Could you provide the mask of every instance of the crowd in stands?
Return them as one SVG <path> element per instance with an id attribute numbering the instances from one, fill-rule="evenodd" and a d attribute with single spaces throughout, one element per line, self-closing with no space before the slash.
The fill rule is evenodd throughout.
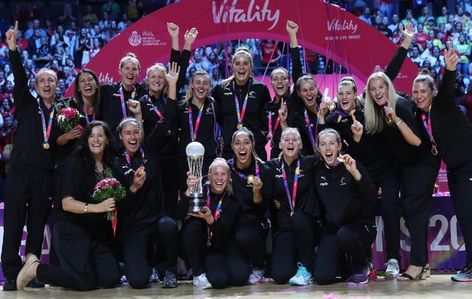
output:
<path id="1" fill-rule="evenodd" d="M 138 0 L 118 1 L 107 0 L 99 3 L 83 5 L 73 1 L 49 1 L 45 4 L 32 1 L 25 1 L 3 4 L 0 20 L 0 153 L 3 160 L 8 160 L 14 131 L 16 126 L 12 97 L 13 75 L 6 56 L 8 51 L 4 39 L 4 33 L 16 18 L 20 22 L 18 41 L 29 80 L 30 88 L 34 95 L 34 75 L 42 67 L 49 67 L 58 73 L 59 83 L 56 92 L 59 97 L 69 87 L 79 70 L 93 58 L 108 41 L 142 16 L 175 1 L 142 1 Z M 445 67 L 441 52 L 451 43 L 460 57 L 456 87 L 457 100 L 472 120 L 472 64 L 471 60 L 472 42 L 472 4 L 470 0 L 455 1 L 454 6 L 448 1 L 375 1 L 346 0 L 342 1 L 328 1 L 342 7 L 359 16 L 359 18 L 375 27 L 398 45 L 401 43 L 401 31 L 409 21 L 414 24 L 417 32 L 409 52 L 410 59 L 421 68 L 427 68 L 436 80 L 440 79 Z M 228 41 L 195 49 L 187 73 L 187 79 L 198 69 L 205 69 L 211 76 L 213 85 L 229 75 L 231 55 L 235 47 L 246 46 L 254 58 L 255 73 L 259 76 L 269 74 L 272 69 L 278 66 L 289 67 L 289 48 L 287 44 L 271 40 L 247 39 L 246 40 Z M 304 55 L 308 72 L 317 74 L 324 73 L 342 72 L 343 67 L 306 48 Z"/>

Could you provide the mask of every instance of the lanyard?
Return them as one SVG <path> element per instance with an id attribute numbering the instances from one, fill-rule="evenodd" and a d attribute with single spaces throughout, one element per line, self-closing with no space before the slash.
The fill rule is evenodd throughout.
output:
<path id="1" fill-rule="evenodd" d="M 268 141 L 270 141 L 272 140 L 276 130 L 277 130 L 278 126 L 279 126 L 280 120 L 279 116 L 276 118 L 274 126 L 272 126 L 272 117 L 274 113 L 275 112 L 270 111 L 268 117 L 268 127 L 269 131 L 267 137 Z"/>
<path id="2" fill-rule="evenodd" d="M 287 175 L 285 171 L 283 160 L 283 158 L 281 158 L 281 168 L 283 181 L 286 194 L 290 209 L 291 210 L 290 215 L 293 216 L 296 200 L 298 186 L 298 182 L 300 173 L 300 159 L 298 159 L 293 181 L 292 196 L 290 193 L 290 188 L 289 190 Z"/>
<path id="3" fill-rule="evenodd" d="M 91 122 L 89 118 L 88 112 L 88 108 L 85 104 L 83 110 L 87 125 L 88 124 Z M 96 118 L 96 114 L 94 112 L 92 116 L 92 120 L 93 122 Z"/>
<path id="4" fill-rule="evenodd" d="M 125 99 L 124 96 L 124 92 L 122 84 L 120 84 L 120 86 L 119 91 L 118 91 L 121 103 L 121 107 L 122 113 L 123 118 L 126 118 L 127 116 Z M 136 94 L 136 90 L 133 85 L 133 90 L 131 93 L 131 100 L 134 100 Z"/>
<path id="5" fill-rule="evenodd" d="M 304 115 L 306 126 L 308 130 L 310 142 L 312 146 L 314 152 L 316 152 L 316 144 L 315 135 L 319 134 L 318 133 L 318 122 L 316 122 L 315 127 L 315 132 L 313 132 L 312 124 L 311 123 L 309 118 L 308 113 L 306 109 L 304 109 Z"/>
<path id="6" fill-rule="evenodd" d="M 49 142 L 48 142 L 51 131 L 53 119 L 55 111 L 53 107 L 49 115 L 48 124 L 46 128 L 46 123 L 45 116 L 40 104 L 40 100 L 41 99 L 37 98 L 38 107 L 39 109 L 39 113 L 41 117 L 41 121 L 43 134 L 43 148 L 47 150 L 48 148 L 49 150 L 50 146 Z"/>
<path id="7" fill-rule="evenodd" d="M 125 153 L 125 158 L 128 165 L 130 169 L 134 169 L 133 168 L 131 164 L 131 156 L 126 150 Z M 141 154 L 142 158 L 142 161 L 140 167 L 143 166 L 145 161 L 144 156 L 144 151 L 142 147 L 140 147 L 139 150 Z"/>
<path id="8" fill-rule="evenodd" d="M 235 169 L 234 165 L 232 165 L 233 170 L 238 176 L 244 180 L 248 180 L 248 176 L 245 175 L 239 172 Z M 256 160 L 257 159 L 253 159 L 255 160 L 255 173 L 256 177 L 260 177 L 260 169 L 258 164 Z"/>
<path id="9" fill-rule="evenodd" d="M 197 139 L 197 134 L 201 119 L 204 106 L 204 103 L 199 110 L 195 125 L 195 128 L 193 125 L 193 119 L 192 106 L 190 102 L 189 105 L 188 110 L 189 108 L 188 119 L 190 132 L 191 140 L 194 141 Z"/>
<path id="10" fill-rule="evenodd" d="M 426 112 L 422 113 L 422 119 L 423 125 L 429 137 L 430 141 L 432 145 L 431 150 L 431 152 L 435 157 L 438 153 L 437 146 L 432 133 L 432 129 L 430 113 L 429 112 Z"/>
<path id="11" fill-rule="evenodd" d="M 247 106 L 248 98 L 250 92 L 251 84 L 252 86 L 251 81 L 249 82 L 248 89 L 243 102 L 242 108 L 240 108 L 238 98 L 236 92 L 236 85 L 234 81 L 233 82 L 233 87 L 234 99 L 237 117 L 238 119 L 238 123 L 237 127 L 238 129 L 242 128 L 246 110 Z"/>
<path id="12" fill-rule="evenodd" d="M 217 207 L 216 205 L 215 211 L 213 215 L 214 221 L 217 221 L 220 216 L 221 212 L 221 208 L 223 200 L 226 195 L 226 191 L 225 191 L 218 202 Z M 210 210 L 211 211 L 210 205 L 211 201 L 210 192 L 210 186 L 208 186 L 207 192 L 207 196 L 206 205 Z"/>
<path id="13" fill-rule="evenodd" d="M 164 116 L 163 115 L 159 110 L 156 105 L 153 104 L 150 97 L 147 94 L 147 99 L 149 102 L 151 106 L 151 110 L 154 111 L 159 118 L 160 120 L 164 119 Z"/>

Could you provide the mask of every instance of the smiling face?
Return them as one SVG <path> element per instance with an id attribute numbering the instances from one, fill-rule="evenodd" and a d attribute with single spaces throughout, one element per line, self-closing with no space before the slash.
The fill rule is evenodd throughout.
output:
<path id="1" fill-rule="evenodd" d="M 271 80 L 271 84 L 274 91 L 277 97 L 281 97 L 285 96 L 288 92 L 290 86 L 290 82 L 288 74 L 284 69 L 277 69 L 272 73 Z"/>
<path id="2" fill-rule="evenodd" d="M 84 73 L 81 73 L 78 79 L 79 81 L 78 85 L 80 94 L 84 97 L 89 98 L 93 98 L 95 94 L 97 91 L 97 83 L 94 78 L 91 74 L 87 72 L 82 72 Z"/>
<path id="3" fill-rule="evenodd" d="M 232 65 L 233 75 L 237 84 L 240 85 L 244 85 L 249 79 L 253 69 L 251 59 L 248 53 L 244 52 L 240 52 L 235 54 Z"/>
<path id="4" fill-rule="evenodd" d="M 209 176 L 208 176 L 210 184 L 211 191 L 215 194 L 222 194 L 226 189 L 229 183 L 230 176 L 229 171 L 229 169 L 227 165 L 223 164 L 224 162 L 219 163 L 218 161 L 218 164 L 213 164 L 209 172 Z"/>
<path id="5" fill-rule="evenodd" d="M 252 153 L 254 146 L 249 136 L 246 132 L 239 132 L 235 137 L 233 142 L 232 145 L 233 152 L 236 159 L 241 165 L 248 165 L 251 161 L 252 157 Z"/>
<path id="6" fill-rule="evenodd" d="M 412 89 L 413 98 L 418 108 L 422 110 L 423 111 L 429 111 L 432 101 L 433 95 L 433 91 L 428 83 L 424 81 L 418 81 L 420 82 L 415 82 L 413 85 L 413 91 Z"/>
<path id="7" fill-rule="evenodd" d="M 162 92 L 167 85 L 167 83 L 165 77 L 165 69 L 162 67 L 155 66 L 157 67 L 152 67 L 148 72 L 147 77 L 149 88 L 153 93 L 162 93 Z"/>
<path id="8" fill-rule="evenodd" d="M 126 60 L 123 64 L 119 70 L 119 74 L 121 78 L 121 81 L 127 90 L 131 90 L 136 82 L 137 79 L 139 74 L 139 67 L 135 62 L 131 60 Z"/>
<path id="9" fill-rule="evenodd" d="M 195 75 L 194 75 L 189 86 L 192 90 L 193 94 L 193 97 L 198 100 L 203 100 L 209 95 L 210 87 L 210 80 L 208 76 L 206 75 L 197 74 Z"/>
<path id="10" fill-rule="evenodd" d="M 388 88 L 386 83 L 383 79 L 379 78 L 375 78 L 371 79 L 368 85 L 368 90 L 370 95 L 373 100 L 378 106 L 383 107 L 387 105 L 388 103 Z"/>
<path id="11" fill-rule="evenodd" d="M 133 121 L 129 122 L 123 126 L 119 135 L 125 149 L 129 154 L 134 155 L 139 149 L 141 145 L 141 132 L 139 128 L 137 123 Z"/>
<path id="12" fill-rule="evenodd" d="M 97 158 L 101 159 L 105 150 L 106 146 L 108 143 L 108 139 L 106 135 L 105 131 L 103 127 L 99 125 L 93 127 L 90 134 L 88 138 L 88 146 L 90 151 L 95 158 Z"/>
<path id="13" fill-rule="evenodd" d="M 298 87 L 298 94 L 302 100 L 306 107 L 313 107 L 317 105 L 316 100 L 318 93 L 318 88 L 317 88 L 314 80 L 310 79 L 311 80 L 305 80 L 300 83 Z"/>
<path id="14" fill-rule="evenodd" d="M 349 113 L 356 108 L 356 94 L 352 85 L 350 84 L 341 84 L 338 89 L 337 101 L 341 108 L 345 113 Z"/>
<path id="15" fill-rule="evenodd" d="M 302 147 L 302 143 L 300 137 L 300 135 L 294 130 L 290 130 L 292 131 L 287 131 L 282 133 L 281 140 L 279 144 L 279 147 L 282 151 L 283 156 L 286 161 L 288 160 L 292 161 L 298 158 L 299 153 Z"/>
<path id="16" fill-rule="evenodd" d="M 41 97 L 42 98 L 46 100 L 54 100 L 55 96 L 55 93 L 57 85 L 57 77 L 53 71 L 44 69 L 39 71 L 36 77 L 36 85 L 35 85 L 38 92 Z"/>
<path id="17" fill-rule="evenodd" d="M 330 167 L 336 166 L 340 162 L 338 162 L 337 158 L 341 149 L 341 143 L 337 140 L 337 136 L 333 133 L 319 134 L 318 145 L 318 151 L 321 157 L 324 161 L 327 166 Z"/>

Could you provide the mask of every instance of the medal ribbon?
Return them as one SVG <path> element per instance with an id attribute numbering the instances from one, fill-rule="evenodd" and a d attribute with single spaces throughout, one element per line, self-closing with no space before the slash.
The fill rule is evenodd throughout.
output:
<path id="1" fill-rule="evenodd" d="M 41 121 L 43 134 L 43 144 L 48 144 L 49 137 L 51 132 L 52 124 L 55 111 L 55 110 L 56 109 L 52 108 L 50 113 L 49 116 L 47 128 L 46 127 L 46 123 L 44 113 L 41 107 L 39 98 L 37 98 L 37 101 L 39 109 L 39 113 L 41 117 Z"/>
<path id="2" fill-rule="evenodd" d="M 193 117 L 192 108 L 191 104 L 189 104 L 189 108 L 188 119 L 190 132 L 191 140 L 194 141 L 196 140 L 199 126 L 200 124 L 201 119 L 204 106 L 203 104 L 199 111 L 194 128 L 193 123 Z"/>
<path id="3" fill-rule="evenodd" d="M 127 117 L 126 106 L 125 100 L 123 87 L 121 83 L 120 86 L 119 91 L 118 91 L 121 103 L 121 107 L 123 119 Z M 133 86 L 133 90 L 131 94 L 131 100 L 134 100 L 136 94 L 136 90 Z"/>
<path id="4" fill-rule="evenodd" d="M 428 134 L 429 138 L 433 148 L 436 148 L 436 143 L 432 134 L 432 128 L 430 114 L 429 112 L 426 112 L 422 113 L 422 118 L 423 124 L 425 129 Z"/>
<path id="5" fill-rule="evenodd" d="M 129 167 L 129 168 L 133 169 L 131 163 L 131 156 L 126 150 L 125 153 L 125 158 L 127 163 Z M 143 166 L 145 161 L 144 156 L 144 151 L 142 147 L 142 145 L 139 149 L 139 151 L 141 154 L 142 159 L 142 163 L 141 163 L 140 167 Z"/>
<path id="6" fill-rule="evenodd" d="M 83 110 L 87 125 L 88 124 L 91 122 L 88 115 L 88 107 L 84 105 L 84 106 Z M 96 114 L 94 112 L 92 116 L 92 120 L 93 122 L 96 118 Z"/>
<path id="7" fill-rule="evenodd" d="M 308 130 L 310 142 L 312 146 L 314 152 L 316 152 L 316 144 L 315 135 L 319 134 L 318 133 L 318 122 L 316 123 L 315 128 L 315 132 L 313 132 L 312 124 L 311 123 L 308 114 L 307 110 L 305 108 L 304 113 L 304 115 L 306 126 Z"/>
<path id="8" fill-rule="evenodd" d="M 226 195 L 226 190 L 221 197 L 216 207 L 215 211 L 213 215 L 214 221 L 217 221 L 221 213 L 221 209 L 222 203 L 223 200 Z M 210 205 L 211 201 L 210 192 L 210 186 L 208 186 L 207 192 L 207 196 L 206 205 L 210 210 L 211 211 Z"/>
<path id="9" fill-rule="evenodd" d="M 281 159 L 281 166 L 282 176 L 286 193 L 287 198 L 291 211 L 294 211 L 296 200 L 298 186 L 298 182 L 300 173 L 300 159 L 298 159 L 297 164 L 295 171 L 293 182 L 292 195 L 290 193 L 287 176 L 284 166 L 283 159 Z"/>
<path id="10" fill-rule="evenodd" d="M 155 112 L 159 118 L 160 120 L 165 118 L 164 117 L 163 115 L 159 110 L 152 102 L 149 96 L 147 96 L 147 100 L 148 100 L 151 106 L 151 110 Z"/>
<path id="11" fill-rule="evenodd" d="M 234 166 L 233 164 L 233 170 L 238 176 L 244 180 L 247 180 L 248 178 L 249 177 L 237 171 L 235 167 Z M 258 177 L 260 177 L 260 169 L 258 164 L 256 160 L 255 161 L 255 175 Z"/>
<path id="12" fill-rule="evenodd" d="M 269 130 L 267 138 L 270 142 L 271 141 L 279 125 L 280 121 L 280 119 L 278 115 L 277 118 L 276 118 L 274 126 L 272 126 L 272 117 L 275 112 L 270 111 L 268 117 L 268 128 Z"/>
<path id="13" fill-rule="evenodd" d="M 236 92 L 236 85 L 234 81 L 233 82 L 233 89 L 234 97 L 236 112 L 238 120 L 238 124 L 243 124 L 243 122 L 247 106 L 247 103 L 250 90 L 251 86 L 251 81 L 248 86 L 248 90 L 243 102 L 242 108 L 240 109 L 238 98 Z"/>

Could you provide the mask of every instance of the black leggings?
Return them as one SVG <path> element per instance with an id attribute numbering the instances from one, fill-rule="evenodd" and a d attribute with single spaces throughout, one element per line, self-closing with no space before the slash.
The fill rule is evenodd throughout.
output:
<path id="1" fill-rule="evenodd" d="M 154 260 L 155 253 L 153 245 L 159 241 L 159 246 L 164 250 L 165 254 L 166 269 L 176 274 L 176 268 L 178 252 L 178 234 L 176 222 L 169 217 L 165 216 L 158 219 L 149 219 L 136 223 L 124 223 L 121 239 L 123 256 L 125 264 L 125 274 L 131 287 L 139 289 L 144 288 L 148 285 L 149 278 L 152 268 L 150 260 Z"/>
<path id="2" fill-rule="evenodd" d="M 244 256 L 248 263 L 257 268 L 261 269 L 265 269 L 266 247 L 266 241 L 267 233 L 265 229 L 263 228 L 260 220 L 254 220 L 245 223 L 239 226 L 236 231 L 235 238 L 235 245 L 240 253 Z"/>
<path id="3" fill-rule="evenodd" d="M 228 246 L 225 250 L 215 250 L 207 247 L 208 233 L 206 223 L 199 219 L 190 218 L 185 220 L 181 232 L 182 253 L 188 267 L 192 268 L 193 277 L 196 277 L 205 272 L 208 279 L 214 288 L 223 288 L 229 285 L 242 285 L 246 284 L 250 273 L 250 269 L 249 264 L 244 257 L 242 253 L 234 242 Z"/>
<path id="4" fill-rule="evenodd" d="M 472 202 L 471 198 L 472 190 L 472 159 L 454 171 L 448 171 L 448 183 L 456 215 L 457 215 L 458 222 L 461 228 L 466 250 L 466 265 L 472 265 Z"/>
<path id="5" fill-rule="evenodd" d="M 273 248 L 271 264 L 271 275 L 276 284 L 284 284 L 296 273 L 298 261 L 302 264 L 312 273 L 315 242 L 314 218 L 300 212 L 296 212 L 292 218 L 292 229 L 287 229 L 282 228 L 274 233 Z"/>
<path id="6" fill-rule="evenodd" d="M 51 202 L 50 198 L 53 191 L 53 173 L 46 172 L 35 169 L 13 166 L 10 170 L 7 177 L 5 191 L 3 245 L 1 259 L 3 272 L 6 278 L 11 279 L 15 279 L 22 266 L 22 262 L 18 253 L 23 233 L 23 228 L 26 223 L 28 233 L 26 241 L 26 253 L 33 253 L 40 258 L 42 247 L 45 226 L 51 206 Z"/>
<path id="7" fill-rule="evenodd" d="M 401 201 L 403 213 L 406 221 L 406 225 L 409 231 L 411 243 L 410 260 L 410 265 L 422 267 L 428 263 L 427 235 L 428 223 L 428 212 L 432 196 L 434 186 L 440 166 L 440 158 L 430 155 L 423 158 L 416 163 L 403 165 L 402 169 L 401 192 Z"/>
<path id="8" fill-rule="evenodd" d="M 321 239 L 315 262 L 314 275 L 314 280 L 319 284 L 329 284 L 335 282 L 337 276 L 346 277 L 351 274 L 359 271 L 363 267 L 367 266 L 367 261 L 366 250 L 370 249 L 376 234 L 375 227 L 371 224 L 366 224 L 359 222 L 343 226 L 335 232 L 324 232 Z M 347 253 L 349 260 L 346 260 Z"/>
<path id="9" fill-rule="evenodd" d="M 400 218 L 399 195 L 399 174 L 396 168 L 392 168 L 382 179 L 378 180 L 372 178 L 376 187 L 377 188 L 381 187 L 382 191 L 382 197 L 378 203 L 380 205 L 381 213 L 384 223 L 384 229 L 386 244 L 387 257 L 390 258 L 400 259 Z"/>
<path id="10" fill-rule="evenodd" d="M 68 223 L 56 222 L 54 232 L 54 244 L 61 266 L 40 264 L 37 269 L 37 278 L 41 281 L 58 286 L 80 291 L 88 291 L 96 289 L 99 287 L 106 288 L 113 288 L 117 286 L 121 277 L 117 262 L 110 247 L 101 241 L 91 239 L 90 235 L 77 225 Z"/>

